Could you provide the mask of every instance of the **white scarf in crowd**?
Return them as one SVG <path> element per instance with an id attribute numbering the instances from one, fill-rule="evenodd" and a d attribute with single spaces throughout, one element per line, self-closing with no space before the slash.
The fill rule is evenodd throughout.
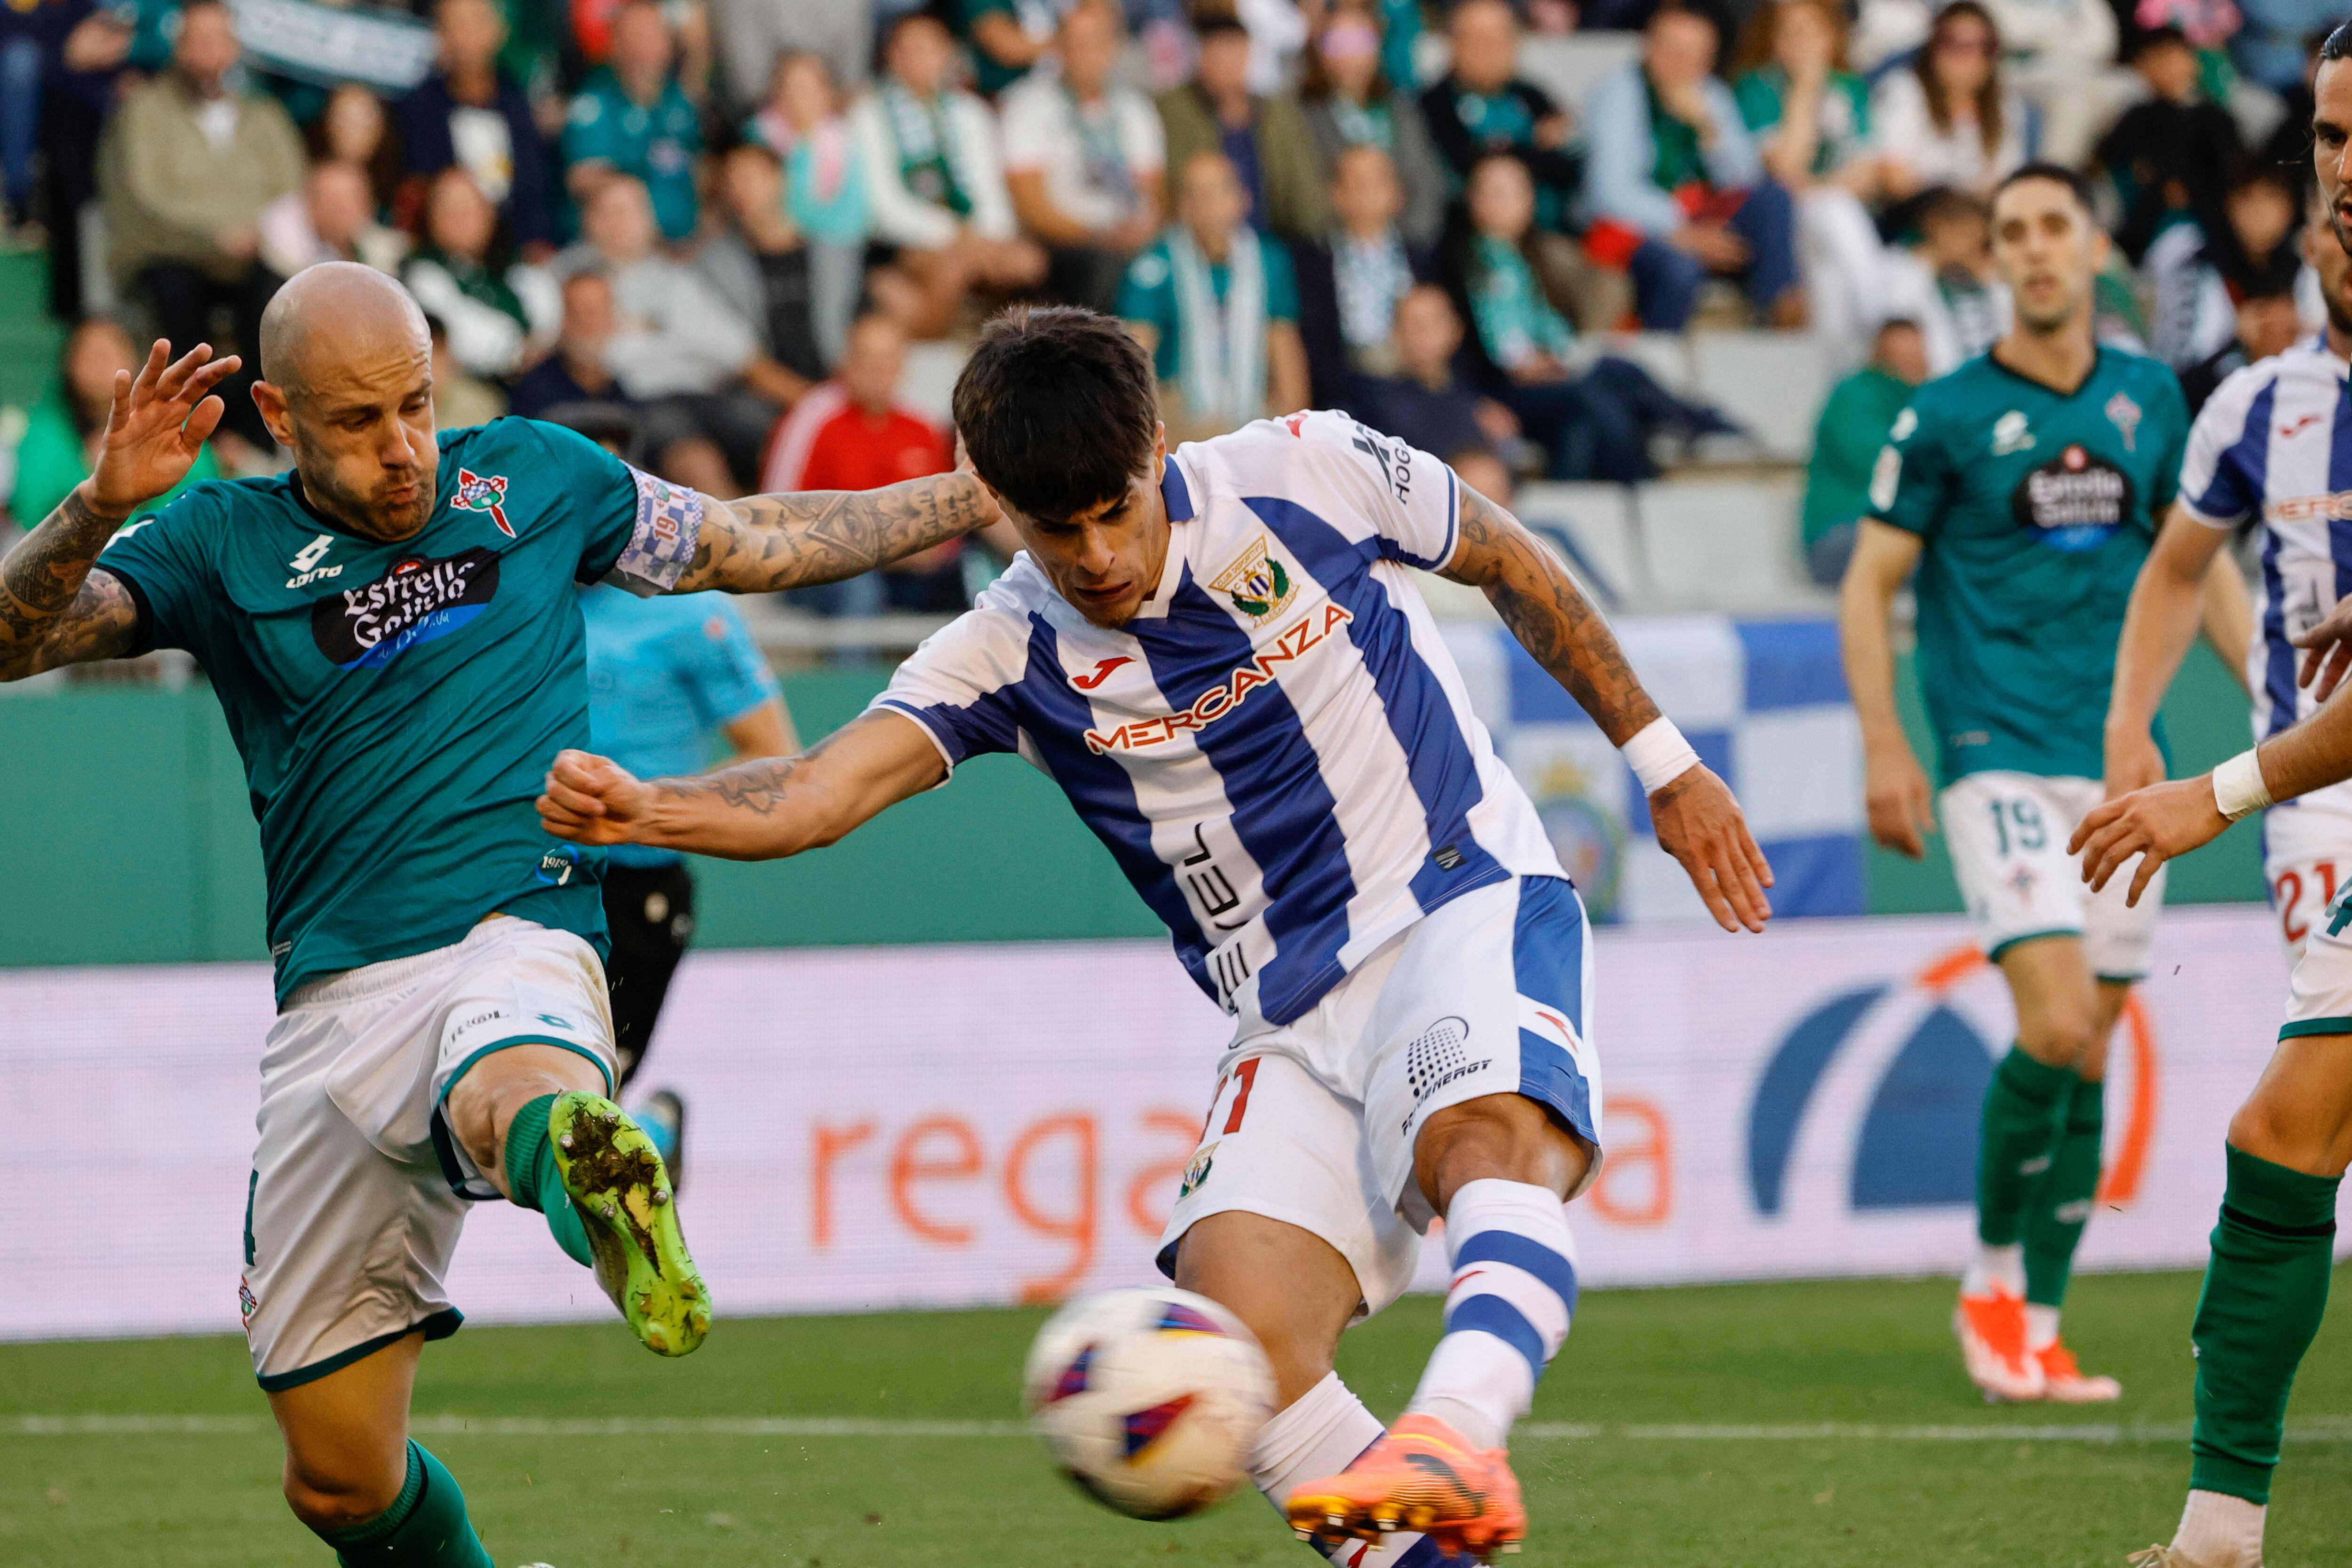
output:
<path id="1" fill-rule="evenodd" d="M 1226 296 L 1221 306 L 1213 286 L 1210 265 L 1186 228 L 1177 226 L 1168 235 L 1179 321 L 1179 381 L 1189 415 L 1236 426 L 1264 416 L 1267 386 L 1265 341 L 1268 323 L 1266 279 L 1259 241 L 1254 230 L 1244 224 L 1235 229 L 1228 244 Z"/>

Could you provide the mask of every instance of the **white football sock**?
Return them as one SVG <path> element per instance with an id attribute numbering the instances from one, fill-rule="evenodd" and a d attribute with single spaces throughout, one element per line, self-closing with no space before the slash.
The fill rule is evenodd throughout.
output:
<path id="1" fill-rule="evenodd" d="M 1288 1495 L 1302 1483 L 1340 1473 L 1383 1435 L 1384 1426 L 1333 1372 L 1261 1428 L 1251 1458 L 1252 1478 L 1278 1511 L 1285 1511 Z M 1409 1553 L 1424 1540 L 1419 1534 L 1399 1531 L 1374 1542 L 1349 1541 L 1333 1546 L 1330 1559 L 1347 1568 L 1405 1568 Z M 1410 1559 L 1412 1568 L 1436 1555 L 1433 1545 L 1423 1556 Z"/>
<path id="2" fill-rule="evenodd" d="M 2266 1507 L 2236 1497 L 2207 1490 L 2190 1490 L 2172 1545 L 2199 1568 L 2260 1568 Z"/>
<path id="3" fill-rule="evenodd" d="M 1994 1293 L 1996 1288 L 2006 1294 L 2022 1298 L 2025 1281 L 2021 1243 L 1994 1246 L 1979 1242 L 1974 1258 L 1964 1274 L 1961 1289 L 1964 1296 L 1981 1297 Z"/>
<path id="4" fill-rule="evenodd" d="M 2024 1308 L 2027 1328 L 2027 1348 L 2030 1352 L 2039 1352 L 2054 1345 L 2059 1338 L 2061 1311 L 2058 1307 L 2028 1302 Z"/>
<path id="5" fill-rule="evenodd" d="M 1576 1292 L 1574 1246 L 1560 1197 L 1546 1186 L 1484 1178 L 1465 1184 L 1455 1194 L 1444 1218 L 1453 1279 L 1445 1308 L 1445 1331 L 1407 1409 L 1444 1420 L 1482 1448 L 1504 1447 L 1512 1424 L 1528 1411 L 1537 1380 L 1569 1331 Z"/>

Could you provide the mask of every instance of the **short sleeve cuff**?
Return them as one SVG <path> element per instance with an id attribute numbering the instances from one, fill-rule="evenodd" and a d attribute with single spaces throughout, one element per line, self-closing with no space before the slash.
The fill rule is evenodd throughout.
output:
<path id="1" fill-rule="evenodd" d="M 121 566 L 101 561 L 92 564 L 91 571 L 105 571 L 122 585 L 134 606 L 135 625 L 132 638 L 119 657 L 126 658 L 138 658 L 155 650 L 157 645 L 153 613 L 148 595 L 132 575 Z"/>
<path id="2" fill-rule="evenodd" d="M 672 591 L 696 555 L 705 510 L 698 491 L 675 485 L 624 463 L 635 489 L 635 516 L 629 539 L 604 581 L 644 598 Z"/>
<path id="3" fill-rule="evenodd" d="M 943 788 L 951 779 L 959 760 L 949 742 L 949 738 L 942 734 L 921 708 L 887 694 L 875 699 L 868 708 L 867 712 L 887 711 L 898 714 L 915 722 L 939 752 L 947 771 L 936 788 Z"/>
<path id="4" fill-rule="evenodd" d="M 2185 493 L 2174 498 L 2179 509 L 2200 525 L 2218 531 L 2231 531 L 2249 515 L 2242 511 L 2233 515 L 2223 510 L 2210 510 L 2192 500 Z"/>

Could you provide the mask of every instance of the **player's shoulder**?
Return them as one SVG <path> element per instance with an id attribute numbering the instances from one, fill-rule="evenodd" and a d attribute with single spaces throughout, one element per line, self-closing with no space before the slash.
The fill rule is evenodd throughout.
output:
<path id="1" fill-rule="evenodd" d="M 1966 361 L 1940 377 L 1933 377 L 1918 385 L 1906 406 L 1915 426 L 1933 429 L 1980 420 L 1986 406 L 2008 395 L 2011 384 L 2007 374 L 1994 363 L 1988 353 Z"/>
<path id="2" fill-rule="evenodd" d="M 496 460 L 597 459 L 614 460 L 597 443 L 562 425 L 507 414 L 480 425 L 439 432 L 436 441 L 444 461 L 455 458 L 475 468 Z"/>
<path id="3" fill-rule="evenodd" d="M 1396 440 L 1372 429 L 1343 411 L 1307 409 L 1279 417 L 1252 421 L 1227 434 L 1185 444 L 1181 449 L 1201 469 L 1254 482 L 1275 482 L 1290 476 L 1301 478 L 1325 471 L 1334 461 L 1360 461 L 1373 455 L 1372 447 Z"/>
<path id="4" fill-rule="evenodd" d="M 2281 388 L 2310 386 L 2331 390 L 2346 377 L 2345 364 L 2315 340 L 2298 342 L 2277 353 L 2240 367 L 2219 384 L 2200 410 L 2197 421 L 2201 426 L 2242 427 L 2263 395 Z"/>
<path id="5" fill-rule="evenodd" d="M 167 537 L 176 542 L 207 541 L 261 518 L 299 510 L 286 477 L 274 475 L 251 478 L 205 479 L 190 485 L 161 508 L 123 526 L 108 541 L 108 548 L 146 532 L 151 545 Z"/>

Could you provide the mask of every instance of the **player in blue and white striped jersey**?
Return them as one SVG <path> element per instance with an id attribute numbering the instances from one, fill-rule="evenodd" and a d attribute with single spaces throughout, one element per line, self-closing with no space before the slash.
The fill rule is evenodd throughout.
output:
<path id="1" fill-rule="evenodd" d="M 1582 910 L 1524 793 L 1496 758 L 1408 567 L 1481 586 L 1524 644 L 1628 753 L 1659 832 L 1726 929 L 1762 929 L 1769 873 L 1730 794 L 1657 712 L 1601 618 L 1554 556 L 1440 461 L 1336 413 L 1301 413 L 1168 452 L 1149 359 L 1111 321 L 1078 310 L 1013 310 L 989 326 L 957 386 L 955 414 L 972 462 L 1027 547 L 975 607 L 912 656 L 867 714 L 804 756 L 644 784 L 603 759 L 566 753 L 541 805 L 552 832 L 588 843 L 643 842 L 745 858 L 776 858 L 830 842 L 982 752 L 1016 752 L 1055 779 L 1169 931 L 1187 971 L 1237 1022 L 1163 1241 L 1162 1268 L 1242 1316 L 1271 1354 L 1284 1408 L 1261 1433 L 1252 1468 L 1262 1489 L 1338 1559 L 1374 1568 L 1513 1547 L 1526 1522 L 1503 1443 L 1570 1326 L 1576 1272 L 1562 1203 L 1590 1184 L 1601 1163 L 1601 1082 L 1591 1035 L 1591 952 Z M 1442 1215 L 1455 1275 L 1443 1337 L 1407 1415 L 1387 1434 L 1331 1369 L 1340 1331 L 1405 1289 L 1427 1224 Z"/>

